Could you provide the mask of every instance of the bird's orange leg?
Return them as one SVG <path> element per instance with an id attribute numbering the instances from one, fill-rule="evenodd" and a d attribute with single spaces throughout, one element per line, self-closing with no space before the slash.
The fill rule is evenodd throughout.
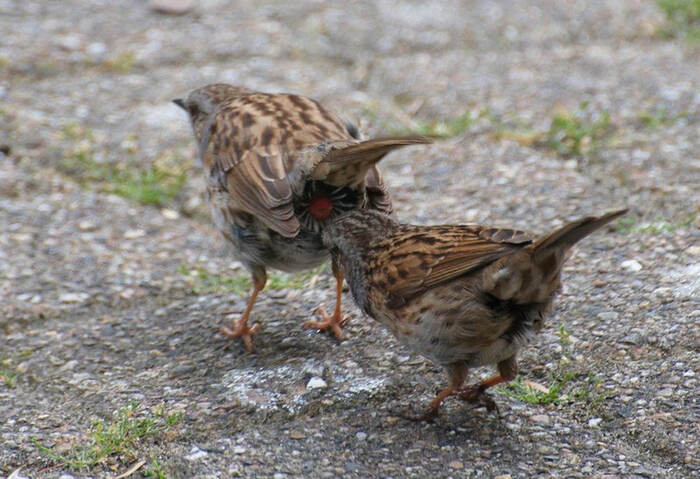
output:
<path id="1" fill-rule="evenodd" d="M 498 410 L 497 404 L 495 402 L 492 397 L 485 392 L 487 389 L 496 385 L 506 382 L 506 380 L 501 375 L 497 375 L 482 381 L 475 385 L 465 387 L 458 390 L 453 393 L 467 401 L 480 404 L 486 407 L 488 411 Z"/>
<path id="2" fill-rule="evenodd" d="M 468 370 L 463 364 L 456 363 L 448 366 L 447 370 L 449 378 L 449 382 L 448 386 L 438 393 L 434 399 L 429 403 L 427 409 L 421 414 L 416 415 L 411 413 L 403 413 L 401 417 L 414 421 L 429 421 L 437 417 L 440 405 L 447 398 L 457 393 L 466 378 Z"/>
<path id="3" fill-rule="evenodd" d="M 253 290 L 249 299 L 246 309 L 240 318 L 233 325 L 233 330 L 223 325 L 220 329 L 220 332 L 230 338 L 241 338 L 244 344 L 245 348 L 248 352 L 253 352 L 252 335 L 259 331 L 260 325 L 256 324 L 249 328 L 247 322 L 258 294 L 264 287 L 266 283 L 266 274 L 264 269 L 253 271 Z"/>
<path id="4" fill-rule="evenodd" d="M 322 330 L 331 330 L 338 340 L 342 340 L 343 337 L 341 328 L 347 323 L 349 317 L 343 317 L 341 309 L 342 292 L 344 276 L 339 266 L 334 259 L 332 264 L 333 274 L 336 279 L 336 303 L 334 312 L 332 316 L 328 315 L 322 306 L 316 307 L 316 313 L 321 317 L 321 321 L 309 321 L 304 324 L 304 329 L 312 328 Z"/>
<path id="5" fill-rule="evenodd" d="M 475 385 L 465 387 L 454 392 L 461 398 L 470 402 L 474 402 L 484 405 L 489 411 L 498 410 L 497 405 L 493 399 L 485 391 L 494 386 L 510 381 L 516 377 L 518 369 L 517 362 L 514 355 L 498 363 L 497 367 L 500 374 L 484 380 Z"/>

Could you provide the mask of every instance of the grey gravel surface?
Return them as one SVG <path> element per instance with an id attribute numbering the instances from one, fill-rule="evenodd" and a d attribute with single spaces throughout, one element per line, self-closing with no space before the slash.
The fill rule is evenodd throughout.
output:
<path id="1" fill-rule="evenodd" d="M 22 477 L 112 477 L 145 460 L 132 478 L 161 469 L 170 477 L 289 477 L 680 478 L 699 477 L 698 324 L 700 317 L 700 158 L 700 49 L 681 40 L 662 39 L 655 33 L 664 19 L 652 1 L 471 1 L 277 2 L 203 0 L 179 17 L 160 13 L 146 1 L 4 1 L 0 6 L 0 250 L 0 474 Z M 247 297 L 226 281 L 246 275 L 210 228 L 201 198 L 202 178 L 186 118 L 169 100 L 215 80 L 263 90 L 298 92 L 325 101 L 372 136 L 469 115 L 479 118 L 453 138 L 391 155 L 383 164 L 400 219 L 417 223 L 484 222 L 542 233 L 572 217 L 630 206 L 629 219 L 583 242 L 565 269 L 565 289 L 545 330 L 522 356 L 521 381 L 562 389 L 554 404 L 530 404 L 506 389 L 496 393 L 499 415 L 449 399 L 436 422 L 417 425 L 397 418 L 397 410 L 426 403 L 445 379 L 439 369 L 399 346 L 388 333 L 345 302 L 351 318 L 344 343 L 300 327 L 317 304 L 334 302 L 329 268 L 308 276 L 303 288 L 291 280 L 262 294 L 252 317 L 263 325 L 253 356 L 216 332 L 228 311 L 242 312 Z M 135 401 L 137 418 L 180 413 L 182 419 L 84 471 L 72 470 L 37 444 L 64 455 L 89 442 L 98 422 L 113 423 L 114 412 Z M 120 197 L 100 178 L 64 165 L 77 157 L 98 172 L 127 163 L 135 169 L 158 163 L 183 168 L 188 176 L 179 192 L 156 208 Z M 610 112 L 610 126 L 595 146 L 583 155 L 560 155 L 530 133 L 546 130 L 557 111 L 576 111 L 584 101 L 591 112 Z M 491 373 L 475 370 L 472 381 Z M 568 381 L 552 382 L 562 372 Z"/>

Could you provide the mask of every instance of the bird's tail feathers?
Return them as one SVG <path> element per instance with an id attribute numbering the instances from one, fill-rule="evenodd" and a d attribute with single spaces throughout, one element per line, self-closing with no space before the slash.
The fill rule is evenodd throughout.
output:
<path id="1" fill-rule="evenodd" d="M 628 209 L 621 209 L 604 215 L 587 217 L 570 223 L 546 235 L 514 255 L 499 260 L 486 271 L 485 281 L 485 290 L 491 295 L 499 299 L 517 304 L 526 304 L 547 303 L 555 292 L 560 289 L 560 277 L 561 269 L 568 257 L 568 252 L 574 244 L 611 221 L 625 214 Z"/>
<path id="2" fill-rule="evenodd" d="M 344 141 L 327 145 L 330 149 L 319 164 L 315 167 L 313 176 L 319 179 L 322 175 L 324 181 L 332 185 L 345 185 L 352 186 L 363 181 L 370 168 L 377 163 L 393 150 L 406 146 L 412 145 L 429 144 L 434 141 L 427 136 L 414 135 L 409 136 L 372 139 L 349 145 Z"/>

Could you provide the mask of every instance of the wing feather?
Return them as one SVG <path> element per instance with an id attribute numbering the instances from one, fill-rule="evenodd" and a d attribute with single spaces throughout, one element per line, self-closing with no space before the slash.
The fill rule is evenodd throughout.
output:
<path id="1" fill-rule="evenodd" d="M 477 270 L 531 243 L 524 233 L 515 230 L 491 229 L 467 225 L 447 225 L 411 231 L 409 227 L 397 237 L 387 240 L 392 245 L 378 245 L 373 263 L 386 268 L 386 277 L 390 278 L 386 290 L 390 297 L 395 300 L 405 301 L 438 285 Z"/>

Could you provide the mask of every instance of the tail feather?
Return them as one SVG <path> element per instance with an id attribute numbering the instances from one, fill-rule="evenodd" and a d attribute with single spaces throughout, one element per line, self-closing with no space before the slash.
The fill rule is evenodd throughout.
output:
<path id="1" fill-rule="evenodd" d="M 490 266 L 485 275 L 484 290 L 494 297 L 503 300 L 511 301 L 515 304 L 548 304 L 554 293 L 560 289 L 560 277 L 561 269 L 568 256 L 567 252 L 575 243 L 616 218 L 626 213 L 627 208 L 595 217 L 587 217 L 568 224 L 543 237 L 514 255 L 502 259 Z"/>
<path id="2" fill-rule="evenodd" d="M 425 136 L 413 135 L 414 136 L 392 137 L 367 140 L 344 148 L 332 150 L 324 160 L 324 162 L 334 165 L 342 163 L 354 163 L 359 161 L 369 166 L 381 160 L 387 154 L 395 149 L 408 145 L 425 144 L 429 144 L 434 141 L 430 138 Z"/>
<path id="3" fill-rule="evenodd" d="M 368 171 L 390 152 L 398 148 L 409 145 L 428 144 L 432 142 L 430 138 L 422 136 L 407 136 L 368 140 L 348 146 L 344 145 L 327 153 L 321 162 L 315 167 L 313 176 L 317 179 L 321 179 L 332 185 L 338 186 L 343 185 L 353 187 L 363 182 Z"/>
<path id="4" fill-rule="evenodd" d="M 599 216 L 592 216 L 583 218 L 569 223 L 561 228 L 554 231 L 538 240 L 530 247 L 535 254 L 540 254 L 545 251 L 553 249 L 559 249 L 566 251 L 579 241 L 605 225 L 611 221 L 627 213 L 628 209 L 622 209 Z"/>

